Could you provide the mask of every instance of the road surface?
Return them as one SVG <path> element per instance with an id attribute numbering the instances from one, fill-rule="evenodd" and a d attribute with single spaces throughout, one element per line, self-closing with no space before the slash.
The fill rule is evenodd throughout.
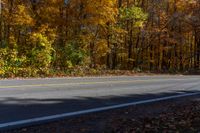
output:
<path id="1" fill-rule="evenodd" d="M 129 76 L 121 76 L 119 77 L 96 77 L 74 78 L 63 78 L 41 79 L 10 80 L 0 80 L 0 128 L 5 126 L 4 124 L 44 117 L 53 116 L 59 114 L 63 114 L 85 110 L 111 106 L 116 105 L 133 102 L 144 101 L 146 100 L 185 94 L 198 93 L 200 92 L 200 76 L 139 76 L 135 77 Z"/>

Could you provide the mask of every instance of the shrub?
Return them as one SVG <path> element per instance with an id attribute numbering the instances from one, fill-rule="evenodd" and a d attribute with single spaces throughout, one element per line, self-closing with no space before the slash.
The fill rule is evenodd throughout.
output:
<path id="1" fill-rule="evenodd" d="M 40 33 L 34 33 L 30 38 L 31 45 L 33 46 L 28 56 L 29 58 L 28 62 L 29 66 L 36 68 L 40 71 L 37 72 L 47 74 L 49 73 L 49 69 L 52 59 L 52 52 L 55 50 L 52 48 L 52 44 L 53 42 L 48 40 L 48 38 Z"/>

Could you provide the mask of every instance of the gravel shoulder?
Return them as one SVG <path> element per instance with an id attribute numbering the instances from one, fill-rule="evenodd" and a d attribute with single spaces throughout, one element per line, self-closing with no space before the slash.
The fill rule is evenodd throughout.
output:
<path id="1" fill-rule="evenodd" d="M 0 132 L 3 133 L 162 133 L 200 133 L 200 95 L 196 96 L 167 101 L 160 102 L 156 103 L 134 106 L 126 108 L 91 114 L 86 115 L 72 118 L 69 118 L 62 120 L 45 124 L 28 127 L 8 131 Z"/>
<path id="2" fill-rule="evenodd" d="M 108 71 L 98 74 L 93 74 L 77 75 L 54 75 L 48 76 L 32 77 L 8 77 L 4 78 L 0 77 L 0 81 L 3 80 L 27 80 L 44 79 L 52 79 L 73 78 L 92 78 L 97 77 L 95 78 L 108 77 L 118 77 L 122 76 L 120 77 L 127 76 L 136 76 L 134 77 L 143 76 L 191 76 L 191 75 L 183 74 L 179 73 L 175 74 L 167 73 L 152 73 L 148 72 L 144 73 L 138 73 L 130 71 L 123 71 L 119 70 L 121 71 L 106 72 Z M 197 75 L 193 75 L 192 76 L 196 76 Z"/>

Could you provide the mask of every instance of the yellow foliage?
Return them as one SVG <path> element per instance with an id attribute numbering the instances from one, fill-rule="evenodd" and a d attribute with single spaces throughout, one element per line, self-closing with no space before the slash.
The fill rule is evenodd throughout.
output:
<path id="1" fill-rule="evenodd" d="M 107 40 L 103 39 L 99 40 L 96 42 L 96 51 L 97 55 L 101 56 L 101 57 L 106 55 L 107 54 L 109 50 L 107 42 Z"/>
<path id="2" fill-rule="evenodd" d="M 117 3 L 116 0 L 85 0 L 81 2 L 85 5 L 85 9 L 84 7 L 83 12 L 88 16 L 85 22 L 85 23 L 89 24 L 98 25 L 103 25 L 103 26 L 107 24 L 108 23 L 114 23 L 116 20 L 116 18 L 118 11 L 116 4 Z"/>
<path id="3" fill-rule="evenodd" d="M 13 15 L 12 20 L 12 24 L 15 25 L 23 26 L 24 25 L 34 25 L 34 21 L 32 17 L 31 17 L 29 12 L 28 14 L 28 11 L 24 5 L 17 5 L 17 7 L 15 13 Z"/>

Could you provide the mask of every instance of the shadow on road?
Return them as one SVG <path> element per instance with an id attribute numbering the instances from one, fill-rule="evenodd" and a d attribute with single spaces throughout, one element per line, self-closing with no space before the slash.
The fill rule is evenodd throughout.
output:
<path id="1" fill-rule="evenodd" d="M 0 105 L 0 124 L 8 122 L 33 118 L 58 114 L 83 110 L 106 106 L 115 105 L 123 103 L 134 102 L 138 101 L 151 99 L 164 97 L 183 94 L 200 92 L 200 91 L 196 90 L 192 90 L 190 91 L 175 91 L 167 93 L 158 93 L 154 94 L 150 93 L 140 94 L 136 94 L 120 96 L 115 96 L 113 95 L 105 97 L 99 97 L 95 98 L 89 97 L 77 97 L 73 99 L 50 99 L 52 98 L 44 99 L 18 99 L 13 97 L 9 97 L 1 98 Z"/>

